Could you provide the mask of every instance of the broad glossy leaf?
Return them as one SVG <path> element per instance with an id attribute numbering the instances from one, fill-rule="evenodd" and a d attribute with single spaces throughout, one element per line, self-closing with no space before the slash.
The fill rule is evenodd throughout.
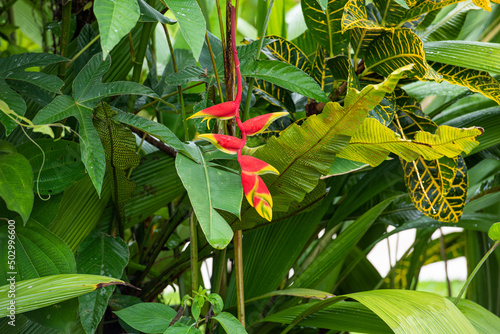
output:
<path id="1" fill-rule="evenodd" d="M 163 333 L 168 327 L 173 318 L 176 316 L 176 311 L 169 306 L 159 303 L 140 303 L 115 312 L 114 312 L 118 317 L 130 326 L 139 331 L 149 333 Z"/>
<path id="2" fill-rule="evenodd" d="M 264 175 L 263 178 L 272 194 L 275 205 L 275 211 L 286 211 L 290 203 L 294 200 L 300 202 L 304 198 L 305 194 L 313 190 L 321 175 L 327 175 L 336 154 L 340 152 L 347 144 L 353 134 L 366 117 L 369 110 L 379 103 L 385 94 L 391 92 L 407 68 L 398 71 L 388 77 L 386 81 L 377 85 L 368 85 L 360 92 L 356 90 L 351 90 L 347 93 L 343 107 L 336 103 L 327 103 L 322 113 L 310 117 L 300 126 L 294 124 L 282 132 L 279 138 L 274 137 L 269 140 L 267 145 L 257 150 L 254 157 L 269 162 L 282 173 L 278 176 Z M 297 141 L 301 143 L 300 148 L 296 146 Z"/>
<path id="3" fill-rule="evenodd" d="M 316 0 L 302 0 L 301 3 L 303 13 L 306 24 L 308 28 L 312 33 L 313 38 L 325 49 L 329 57 L 345 52 L 347 49 L 348 39 L 347 35 L 343 35 L 341 29 L 341 20 L 343 12 L 343 8 L 348 0 L 329 0 L 326 11 L 323 11 Z"/>
<path id="4" fill-rule="evenodd" d="M 380 14 L 381 24 L 387 26 L 394 26 L 403 20 L 407 11 L 399 4 L 394 0 L 374 0 L 375 6 L 377 7 Z"/>
<path id="5" fill-rule="evenodd" d="M 500 223 L 496 223 L 492 225 L 488 232 L 488 234 L 489 238 L 495 241 L 499 241 L 500 239 Z"/>
<path id="6" fill-rule="evenodd" d="M 367 68 L 380 74 L 386 76 L 402 66 L 413 64 L 413 71 L 410 73 L 419 77 L 437 81 L 441 80 L 440 76 L 427 64 L 424 50 L 422 42 L 417 35 L 410 30 L 405 28 L 397 28 L 392 31 L 388 31 L 373 41 L 370 45 L 365 54 L 365 62 Z"/>
<path id="7" fill-rule="evenodd" d="M 16 305 L 15 310 L 16 314 L 22 313 L 48 306 L 70 299 L 109 285 L 128 284 L 118 279 L 102 276 L 78 274 L 62 274 L 60 275 L 52 275 L 39 278 L 20 281 L 16 281 Z M 5 317 L 9 312 L 8 307 L 10 304 L 10 299 L 7 292 L 10 288 L 10 284 L 0 286 L 0 317 Z"/>
<path id="8" fill-rule="evenodd" d="M 469 88 L 471 91 L 480 93 L 500 104 L 500 83 L 487 72 L 485 71 L 481 71 L 450 65 L 432 62 L 430 64 L 435 71 L 445 80 L 453 84 Z"/>
<path id="9" fill-rule="evenodd" d="M 101 54 L 96 54 L 92 58 L 76 77 L 73 84 L 73 97 L 65 95 L 61 95 L 48 105 L 39 111 L 33 120 L 34 124 L 42 124 L 51 123 L 71 116 L 76 118 L 79 123 L 79 135 L 82 160 L 91 179 L 99 195 L 100 194 L 104 177 L 105 169 L 105 157 L 104 150 L 97 132 L 92 123 L 92 115 L 93 109 L 103 98 L 116 95 L 129 94 L 146 95 L 152 97 L 158 97 L 151 89 L 137 83 L 119 81 L 103 84 L 102 79 L 103 75 L 107 72 L 111 64 L 111 60 L 109 57 L 103 62 Z"/>
<path id="10" fill-rule="evenodd" d="M 206 27 L 206 22 L 201 10 L 196 0 L 165 0 L 168 7 L 176 17 L 182 35 L 193 52 L 194 58 L 198 60 L 204 43 Z"/>
<path id="11" fill-rule="evenodd" d="M 27 68 L 44 66 L 60 62 L 67 59 L 56 54 L 40 53 L 22 53 L 24 54 L 14 55 L 0 59 L 0 100 L 4 100 L 14 112 L 21 116 L 25 114 L 26 108 L 26 104 L 23 98 L 15 91 L 17 84 L 26 85 L 26 83 L 56 93 L 60 93 L 60 89 L 64 82 L 56 76 L 40 72 L 33 72 L 25 71 Z M 0 122 L 5 126 L 7 136 L 13 131 L 17 124 L 0 111 Z M 14 85 L 13 89 L 8 85 Z"/>
<path id="12" fill-rule="evenodd" d="M 111 277 L 121 277 L 124 269 L 128 262 L 129 256 L 129 252 L 128 247 L 122 239 L 113 237 L 100 232 L 95 231 L 83 241 L 78 250 L 78 254 L 76 262 L 78 273 L 82 274 L 103 275 Z M 107 307 L 108 301 L 115 288 L 114 286 L 107 286 L 98 291 L 93 291 L 79 297 L 80 311 L 80 320 L 84 328 L 87 333 L 94 333 L 98 326 Z"/>
<path id="13" fill-rule="evenodd" d="M 438 42 L 431 42 L 425 43 L 426 58 L 429 60 L 461 67 L 466 68 L 496 73 L 500 73 L 500 45 L 495 43 L 490 43 L 467 41 L 440 41 Z"/>
<path id="14" fill-rule="evenodd" d="M 483 334 L 494 333 L 500 326 L 500 318 L 481 306 L 474 302 L 466 299 L 462 299 L 457 306 L 457 307 L 471 323 L 475 328 L 479 334 Z M 449 298 L 453 301 L 454 298 Z"/>
<path id="15" fill-rule="evenodd" d="M 254 94 L 256 94 L 270 103 L 276 106 L 283 108 L 292 113 L 295 112 L 295 105 L 290 95 L 290 92 L 278 86 L 266 81 L 262 80 L 256 80 L 256 84 L 254 86 Z"/>
<path id="16" fill-rule="evenodd" d="M 169 18 L 164 15 L 149 5 L 146 1 L 142 0 L 138 0 L 138 4 L 140 9 L 140 19 L 138 19 L 142 22 L 160 22 L 164 24 L 174 24 L 177 22 L 176 21 Z"/>
<path id="17" fill-rule="evenodd" d="M 215 248 L 222 249 L 226 247 L 232 238 L 233 232 L 229 225 L 215 209 L 219 209 L 231 212 L 239 216 L 242 197 L 241 181 L 238 175 L 228 172 L 228 171 L 209 166 L 198 147 L 194 144 L 189 144 L 191 154 L 201 163 L 197 163 L 184 155 L 178 154 L 176 160 L 176 166 L 177 172 L 182 182 L 188 193 L 192 205 L 201 227 L 210 245 Z"/>
<path id="18" fill-rule="evenodd" d="M 423 33 L 419 35 L 423 42 L 427 42 L 445 40 L 455 40 L 458 36 L 463 27 L 469 11 L 478 9 L 478 7 L 473 4 L 471 0 L 460 3 L 442 19 L 438 22 L 428 27 Z"/>
<path id="19" fill-rule="evenodd" d="M 34 196 L 33 191 L 33 175 L 32 168 L 28 160 L 22 155 L 18 153 L 0 154 L 0 196 L 5 202 L 9 210 L 19 213 L 25 223 L 27 222 L 33 207 Z"/>
<path id="20" fill-rule="evenodd" d="M 270 59 L 284 62 L 293 65 L 306 73 L 310 73 L 311 68 L 311 64 L 306 54 L 295 45 L 291 42 L 287 40 L 282 37 L 275 35 L 269 35 L 264 38 L 275 40 L 275 41 L 265 46 L 262 50 L 263 53 L 267 55 Z"/>
<path id="21" fill-rule="evenodd" d="M 328 176 L 332 176 L 345 174 L 349 173 L 353 171 L 359 170 L 368 166 L 368 164 L 366 164 L 359 162 L 349 160 L 337 157 L 336 158 L 333 163 L 328 174 Z"/>
<path id="22" fill-rule="evenodd" d="M 349 68 L 350 64 L 350 61 L 348 57 L 343 55 L 333 57 L 325 61 L 331 73 L 334 80 L 343 82 L 347 81 Z"/>
<path id="23" fill-rule="evenodd" d="M 238 319 L 231 314 L 226 312 L 223 312 L 218 315 L 212 318 L 219 322 L 226 332 L 226 333 L 237 334 L 247 334 L 247 332 Z"/>
<path id="24" fill-rule="evenodd" d="M 82 162 L 80 156 L 80 148 L 78 144 L 72 141 L 62 140 L 55 141 L 51 139 L 38 139 L 34 141 L 40 146 L 43 151 L 38 147 L 29 141 L 17 146 L 18 152 L 27 157 L 33 169 L 33 175 L 34 181 L 33 190 L 44 195 L 48 194 L 53 195 L 60 193 L 85 176 L 85 167 Z M 40 168 L 42 173 L 39 174 Z"/>
<path id="25" fill-rule="evenodd" d="M 140 12 L 138 2 L 135 0 L 96 0 L 93 7 L 99 26 L 99 31 L 101 36 L 102 58 L 105 59 L 109 53 L 127 33 L 131 31 L 136 24 L 140 16 Z"/>
<path id="26" fill-rule="evenodd" d="M 267 60 L 260 60 L 253 62 L 248 62 L 242 63 L 241 72 L 242 76 L 255 77 L 253 78 L 261 79 L 286 89 L 314 99 L 320 102 L 328 102 L 329 100 L 325 93 L 321 89 L 319 85 L 307 74 L 296 67 L 287 63 Z"/>

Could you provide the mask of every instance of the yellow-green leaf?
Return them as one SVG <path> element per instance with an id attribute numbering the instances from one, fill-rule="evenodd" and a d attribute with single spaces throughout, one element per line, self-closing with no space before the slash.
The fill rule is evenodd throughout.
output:
<path id="1" fill-rule="evenodd" d="M 373 0 L 380 13 L 381 19 L 381 24 L 385 26 L 394 26 L 401 21 L 405 17 L 406 9 L 393 0 Z"/>
<path id="2" fill-rule="evenodd" d="M 409 29 L 403 28 L 399 28 L 392 31 L 388 31 L 373 41 L 370 45 L 365 54 L 365 63 L 368 70 L 374 71 L 384 76 L 388 75 L 398 68 L 410 64 L 414 64 L 414 69 L 411 74 L 418 77 L 436 81 L 441 81 L 441 77 L 427 64 L 425 57 L 425 53 L 422 42 L 418 36 Z"/>
<path id="3" fill-rule="evenodd" d="M 409 10 L 408 10 L 404 16 L 404 21 L 408 21 L 426 13 L 443 8 L 443 7 L 463 1 L 464 0 L 439 0 L 435 1 L 431 0 L 422 0 L 424 1 L 419 1 Z M 487 0 L 481 0 L 484 1 L 489 1 Z"/>
<path id="4" fill-rule="evenodd" d="M 442 76 L 444 80 L 453 84 L 469 88 L 472 92 L 477 92 L 495 101 L 500 104 L 500 83 L 488 73 L 484 71 L 480 71 L 441 63 L 434 62 L 430 64 L 434 70 Z"/>
<path id="5" fill-rule="evenodd" d="M 310 73 L 311 68 L 311 64 L 306 54 L 296 46 L 296 45 L 280 36 L 274 35 L 269 35 L 264 38 L 272 40 L 276 40 L 263 48 L 262 51 L 271 59 L 282 61 L 291 64 L 305 72 Z"/>

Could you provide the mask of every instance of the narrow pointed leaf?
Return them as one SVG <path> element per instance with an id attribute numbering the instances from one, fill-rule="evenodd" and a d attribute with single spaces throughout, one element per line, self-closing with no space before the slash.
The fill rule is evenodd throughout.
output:
<path id="1" fill-rule="evenodd" d="M 128 284 L 118 279 L 102 276 L 79 274 L 62 274 L 60 275 L 52 275 L 34 279 L 19 281 L 16 282 L 16 299 L 15 310 L 16 314 L 22 313 L 48 306 L 70 299 L 109 285 Z M 10 288 L 10 284 L 0 286 L 0 317 L 6 317 L 9 313 L 8 307 L 10 304 L 10 299 L 7 292 Z"/>

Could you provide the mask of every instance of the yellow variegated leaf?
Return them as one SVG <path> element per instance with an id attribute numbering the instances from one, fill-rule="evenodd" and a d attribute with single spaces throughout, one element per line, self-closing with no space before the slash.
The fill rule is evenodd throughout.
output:
<path id="1" fill-rule="evenodd" d="M 491 4 L 489 0 L 473 0 L 474 4 L 475 4 L 485 10 L 489 12 L 491 12 Z"/>
<path id="2" fill-rule="evenodd" d="M 288 63 L 296 67 L 309 74 L 311 70 L 311 64 L 306 54 L 296 46 L 296 45 L 280 36 L 274 35 L 269 35 L 264 38 L 277 41 L 271 43 L 264 47 L 262 51 L 270 58 Z"/>
<path id="3" fill-rule="evenodd" d="M 392 31 L 388 31 L 373 41 L 365 54 L 365 63 L 367 68 L 380 74 L 386 76 L 391 73 L 396 69 L 409 64 L 414 64 L 414 69 L 411 74 L 430 80 L 441 81 L 441 77 L 427 64 L 425 57 L 425 53 L 422 42 L 418 36 L 409 29 L 403 28 L 399 28 Z"/>
<path id="4" fill-rule="evenodd" d="M 322 89 L 324 91 L 328 94 L 332 92 L 333 88 L 334 79 L 330 70 L 327 65 L 325 57 L 325 53 L 322 47 L 318 45 L 315 59 L 313 65 L 312 76 L 318 83 Z"/>
<path id="5" fill-rule="evenodd" d="M 444 222 L 457 222 L 462 214 L 467 194 L 468 184 L 467 169 L 464 160 L 461 156 L 456 156 L 451 162 L 442 163 L 442 159 L 438 160 L 426 161 L 420 157 L 415 162 L 408 162 L 402 161 L 405 177 L 405 182 L 410 194 L 412 201 L 419 211 L 432 218 Z M 453 174 L 455 178 L 443 180 L 445 177 Z M 449 186 L 447 193 L 443 191 L 443 185 Z M 453 169 L 446 172 L 442 172 L 447 169 Z"/>
<path id="6" fill-rule="evenodd" d="M 295 113 L 295 105 L 291 97 L 289 92 L 285 89 L 275 85 L 267 81 L 261 80 L 256 79 L 256 83 L 254 87 L 254 92 L 261 97 L 273 105 L 280 107 L 287 110 L 291 113 Z"/>
<path id="7" fill-rule="evenodd" d="M 346 4 L 347 0 L 329 0 L 325 11 L 322 10 L 321 7 L 316 0 L 302 0 L 301 3 L 305 22 L 312 35 L 316 40 L 326 51 L 329 57 L 345 52 L 347 50 L 348 36 L 342 34 L 341 21 L 345 4 Z"/>
<path id="8" fill-rule="evenodd" d="M 393 120 L 396 110 L 396 106 L 394 102 L 394 94 L 387 94 L 384 98 L 379 105 L 378 105 L 370 112 L 369 117 L 372 117 L 376 119 L 385 126 L 389 126 Z"/>
<path id="9" fill-rule="evenodd" d="M 387 158 L 390 151 L 407 161 L 413 161 L 420 155 L 426 160 L 431 160 L 438 159 L 444 156 L 453 157 L 459 155 L 462 151 L 469 152 L 480 143 L 474 139 L 482 133 L 482 129 L 478 128 L 459 129 L 444 125 L 438 127 L 435 135 L 427 132 L 416 132 L 414 140 L 405 139 L 401 137 L 393 131 L 383 125 L 377 120 L 373 118 L 367 118 L 352 137 L 348 146 L 337 156 L 343 158 L 366 163 L 375 166 L 379 164 Z"/>
<path id="10" fill-rule="evenodd" d="M 481 71 L 445 64 L 434 62 L 430 64 L 434 70 L 442 76 L 444 80 L 456 85 L 458 85 L 469 88 L 472 91 L 477 92 L 495 101 L 500 104 L 500 83 L 485 71 Z"/>
<path id="11" fill-rule="evenodd" d="M 381 24 L 388 27 L 395 26 L 402 21 L 406 14 L 407 10 L 401 6 L 394 0 L 373 0 L 380 13 L 381 19 Z"/>
<path id="12" fill-rule="evenodd" d="M 465 0 L 422 0 L 416 2 L 414 6 L 411 6 L 411 9 L 407 11 L 404 17 L 404 21 L 408 21 L 420 16 L 420 15 L 442 8 L 446 6 L 460 2 Z M 487 0 L 481 0 L 484 1 L 489 1 Z"/>
<path id="13" fill-rule="evenodd" d="M 333 78 L 336 81 L 340 81 L 344 82 L 347 81 L 348 75 L 349 64 L 350 62 L 348 57 L 344 55 L 339 55 L 329 59 L 326 61 L 327 65 L 329 68 Z"/>

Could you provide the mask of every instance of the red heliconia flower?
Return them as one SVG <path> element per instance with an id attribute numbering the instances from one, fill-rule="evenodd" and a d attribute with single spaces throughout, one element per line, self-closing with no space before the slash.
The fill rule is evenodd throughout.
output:
<path id="1" fill-rule="evenodd" d="M 250 119 L 244 122 L 241 130 L 245 132 L 247 136 L 251 136 L 262 132 L 275 120 L 281 117 L 288 115 L 288 112 L 279 112 L 275 113 L 270 113 L 258 116 Z"/>
<path id="2" fill-rule="evenodd" d="M 238 157 L 238 161 L 241 167 L 242 172 L 250 174 L 260 175 L 270 173 L 279 175 L 279 171 L 274 167 L 267 163 L 259 159 L 252 156 L 241 155 Z"/>
<path id="3" fill-rule="evenodd" d="M 247 200 L 252 207 L 255 207 L 256 211 L 264 218 L 271 222 L 272 219 L 272 198 L 268 189 L 264 182 L 258 175 L 254 174 L 248 174 L 242 171 L 241 177 L 243 188 Z"/>
<path id="4" fill-rule="evenodd" d="M 216 134 L 202 134 L 197 137 L 202 138 L 210 142 L 217 148 L 221 151 L 230 154 L 237 154 L 238 150 L 239 150 L 243 147 L 245 143 L 240 139 L 236 137 L 226 135 Z"/>
<path id="5" fill-rule="evenodd" d="M 187 119 L 198 118 L 204 117 L 202 121 L 207 120 L 207 127 L 211 118 L 217 118 L 223 120 L 234 118 L 238 112 L 239 106 L 239 101 L 229 101 L 212 106 L 194 114 Z"/>

